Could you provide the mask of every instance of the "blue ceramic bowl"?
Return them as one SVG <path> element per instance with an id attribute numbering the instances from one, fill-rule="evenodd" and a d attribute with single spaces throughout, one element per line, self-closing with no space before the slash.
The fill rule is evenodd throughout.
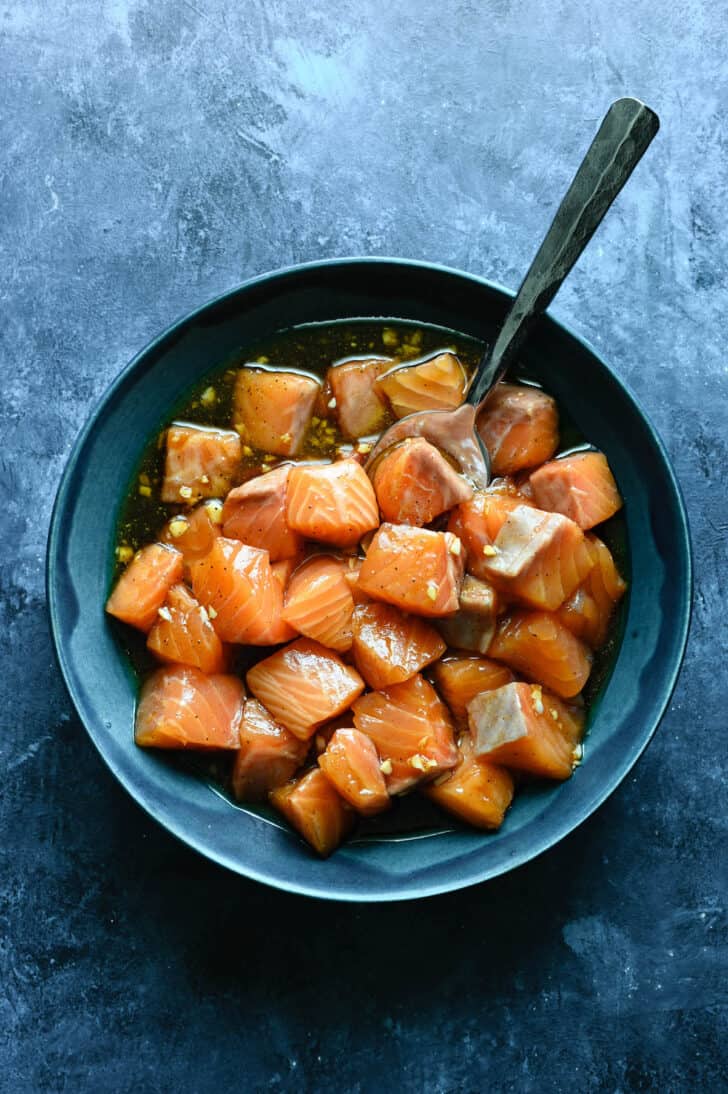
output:
<path id="1" fill-rule="evenodd" d="M 491 339 L 510 302 L 510 293 L 482 279 L 428 264 L 386 259 L 352 259 L 310 264 L 256 278 L 179 321 L 141 352 L 113 383 L 78 438 L 61 483 L 51 523 L 47 565 L 48 605 L 60 668 L 81 720 L 106 763 L 133 797 L 168 830 L 211 859 L 243 875 L 292 892 L 350 901 L 392 900 L 437 894 L 489 879 L 523 863 L 551 847 L 587 818 L 622 781 L 654 734 L 675 685 L 686 642 L 691 602 L 691 561 L 687 521 L 678 486 L 659 438 L 633 397 L 589 346 L 550 317 L 533 332 L 523 357 L 591 441 L 606 452 L 625 500 L 631 585 L 620 646 L 610 675 L 592 705 L 585 761 L 569 782 L 519 793 L 500 832 L 492 835 L 450 826 L 402 837 L 353 840 L 324 863 L 313 857 L 297 836 L 266 812 L 238 808 L 204 782 L 158 753 L 138 750 L 132 738 L 136 681 L 102 611 L 109 583 L 117 513 L 145 442 L 175 402 L 200 375 L 235 351 L 279 329 L 309 322 L 362 317 L 400 318 L 444 326 L 484 340 Z"/>

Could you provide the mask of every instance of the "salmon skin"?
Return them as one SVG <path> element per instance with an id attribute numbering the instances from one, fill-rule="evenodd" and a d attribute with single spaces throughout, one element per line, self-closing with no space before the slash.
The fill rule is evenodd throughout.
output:
<path id="1" fill-rule="evenodd" d="M 227 494 L 222 512 L 223 533 L 226 537 L 239 540 L 247 544 L 268 551 L 271 563 L 300 555 L 303 540 L 287 523 L 287 485 L 292 465 L 288 464 L 274 468 L 265 474 L 257 476 Z"/>
<path id="2" fill-rule="evenodd" d="M 322 857 L 330 855 L 350 833 L 355 823 L 355 814 L 343 800 L 322 770 L 316 767 L 303 774 L 300 778 L 272 791 L 269 800 L 274 807 L 281 812 L 309 845 Z"/>
<path id="3" fill-rule="evenodd" d="M 212 499 L 201 503 L 187 513 L 175 515 L 165 525 L 160 535 L 160 540 L 174 547 L 181 552 L 184 562 L 184 576 L 187 581 L 191 580 L 189 567 L 193 561 L 206 555 L 210 549 L 215 538 L 221 534 L 221 524 L 223 505 L 219 499 Z"/>
<path id="4" fill-rule="evenodd" d="M 334 402 L 340 430 L 345 437 L 355 440 L 362 437 L 374 435 L 384 428 L 388 415 L 388 406 L 386 397 L 376 384 L 377 378 L 394 364 L 392 358 L 376 358 L 366 357 L 346 359 L 338 362 L 329 369 L 327 375 L 327 384 Z M 321 415 L 325 417 L 329 410 L 328 405 Z"/>
<path id="5" fill-rule="evenodd" d="M 278 456 L 294 456 L 299 452 L 309 426 L 321 385 L 320 381 L 311 376 L 278 369 L 268 369 L 256 364 L 248 364 L 238 371 L 234 395 L 234 425 L 245 443 L 255 449 Z"/>
<path id="6" fill-rule="evenodd" d="M 370 692 L 353 702 L 354 726 L 372 739 L 381 758 L 388 791 L 393 795 L 405 792 L 424 780 L 433 778 L 457 765 L 459 755 L 454 740 L 454 728 L 448 711 L 432 686 L 417 673 L 404 682 L 379 691 Z"/>
<path id="7" fill-rule="evenodd" d="M 254 699 L 247 699 L 244 706 L 239 735 L 239 749 L 236 755 L 232 775 L 232 789 L 237 800 L 250 802 L 265 801 L 270 791 L 288 782 L 306 758 L 307 744 L 301 741 L 273 719 L 264 706 Z"/>
<path id="8" fill-rule="evenodd" d="M 413 362 L 397 365 L 377 378 L 377 385 L 386 396 L 397 419 L 416 411 L 445 409 L 455 409 L 463 402 L 467 384 L 465 371 L 458 357 L 452 352 L 446 351 L 437 353 Z"/>
<path id="9" fill-rule="evenodd" d="M 406 526 L 383 523 L 374 535 L 359 573 L 358 588 L 369 596 L 392 604 L 402 610 L 429 617 L 438 617 L 454 613 L 459 607 L 459 593 L 463 578 L 465 559 L 460 540 L 451 534 Z"/>
<path id="10" fill-rule="evenodd" d="M 490 394 L 478 421 L 478 431 L 488 450 L 492 474 L 496 476 L 511 475 L 540 464 L 552 457 L 559 446 L 559 418 L 555 400 L 540 389 L 530 386 L 499 383 Z"/>
<path id="11" fill-rule="evenodd" d="M 566 704 L 557 697 L 546 692 L 539 686 L 515 682 L 498 689 L 485 692 L 473 699 L 468 707 L 470 727 L 474 743 L 474 754 L 480 758 L 526 772 L 536 777 L 561 780 L 568 778 L 582 755 L 579 745 L 584 727 L 583 709 Z"/>
<path id="12" fill-rule="evenodd" d="M 344 663 L 335 652 L 310 639 L 301 638 L 256 664 L 247 672 L 247 684 L 253 695 L 269 710 L 273 717 L 300 739 L 310 739 L 318 726 L 334 718 L 349 708 L 364 689 L 364 682 L 356 670 Z"/>
<path id="13" fill-rule="evenodd" d="M 381 768 L 377 750 L 371 738 L 355 729 L 342 728 L 335 731 L 325 750 L 318 760 L 321 769 L 340 795 L 361 815 L 370 816 L 381 812 L 390 806 L 390 798 Z"/>
<path id="14" fill-rule="evenodd" d="M 504 617 L 499 624 L 488 652 L 490 657 L 502 661 L 531 680 L 543 685 L 565 699 L 578 695 L 586 683 L 591 669 L 592 657 L 591 651 L 565 627 L 554 614 L 540 611 L 519 611 Z"/>
<path id="15" fill-rule="evenodd" d="M 239 732 L 242 716 L 245 691 L 243 684 L 237 677 L 225 675 L 207 675 L 190 666 L 175 665 L 157 669 L 145 682 L 141 691 L 135 722 L 135 739 L 138 746 L 168 749 L 233 750 L 239 748 Z"/>
<path id="16" fill-rule="evenodd" d="M 228 492 L 241 462 L 242 453 L 240 437 L 233 431 L 181 423 L 172 423 L 167 431 L 165 468 L 160 500 L 167 503 L 192 504 L 204 498 L 219 498 Z"/>
<path id="17" fill-rule="evenodd" d="M 297 631 L 339 652 L 344 652 L 351 648 L 353 638 L 352 629 L 352 618 L 354 610 L 354 600 L 349 582 L 346 576 L 349 568 L 346 561 L 327 555 L 314 555 L 302 563 L 293 574 L 286 589 L 284 607 L 282 618 Z"/>
<path id="18" fill-rule="evenodd" d="M 420 526 L 428 524 L 443 513 L 472 496 L 473 489 L 444 457 L 436 447 L 423 438 L 409 438 L 387 450 L 377 462 L 373 472 L 372 480 L 383 519 L 392 523 Z"/>
<path id="19" fill-rule="evenodd" d="M 254 645 L 271 645 L 290 640 L 296 633 L 283 620 L 283 588 L 272 572 L 267 552 L 221 536 L 214 541 L 209 554 L 191 564 L 193 591 L 198 601 L 206 607 L 217 633 L 224 641 Z"/>
<path id="20" fill-rule="evenodd" d="M 553 460 L 540 467 L 529 476 L 529 483 L 535 502 L 540 508 L 560 513 L 571 519 L 585 531 L 613 516 L 622 506 L 623 502 L 604 454 L 596 451 L 583 451 Z"/>
<path id="21" fill-rule="evenodd" d="M 161 661 L 190 665 L 207 674 L 223 673 L 227 667 L 228 659 L 225 648 L 213 627 L 208 614 L 183 584 L 177 584 L 170 589 L 163 607 L 159 609 L 158 616 L 148 635 L 147 646 Z"/>
<path id="22" fill-rule="evenodd" d="M 585 580 L 559 610 L 558 618 L 568 629 L 594 649 L 600 648 L 606 641 L 615 607 L 626 591 L 626 583 L 620 575 L 608 547 L 593 534 L 587 534 L 586 538 L 594 563 Z"/>
<path id="23" fill-rule="evenodd" d="M 106 612 L 146 633 L 151 629 L 171 587 L 181 581 L 183 574 L 183 558 L 180 552 L 166 545 L 154 543 L 140 549 L 120 576 L 106 604 Z"/>
<path id="24" fill-rule="evenodd" d="M 435 665 L 432 672 L 434 681 L 438 691 L 450 710 L 457 724 L 462 728 L 467 728 L 467 707 L 471 700 L 484 691 L 495 689 L 513 681 L 513 673 L 504 665 L 489 659 L 471 654 L 449 655 Z"/>
<path id="25" fill-rule="evenodd" d="M 500 827 L 513 798 L 515 786 L 513 778 L 507 769 L 474 756 L 474 748 L 470 737 L 466 734 L 459 745 L 460 757 L 456 768 L 422 788 L 422 793 L 438 806 L 474 827 L 494 831 Z"/>
<path id="26" fill-rule="evenodd" d="M 384 603 L 371 602 L 355 608 L 353 616 L 353 653 L 356 666 L 369 687 L 377 689 L 403 682 L 439 658 L 445 651 L 445 642 L 431 625 L 416 616 L 404 614 L 392 606 Z"/>
<path id="27" fill-rule="evenodd" d="M 364 534 L 376 528 L 379 523 L 379 514 L 375 493 L 366 473 L 355 460 L 346 459 L 322 466 L 297 465 L 291 472 L 288 484 L 287 517 L 289 526 L 307 538 L 342 548 L 352 548 Z"/>

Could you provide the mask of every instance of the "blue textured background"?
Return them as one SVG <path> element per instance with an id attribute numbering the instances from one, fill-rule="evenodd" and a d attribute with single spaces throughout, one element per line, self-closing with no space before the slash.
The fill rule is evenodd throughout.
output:
<path id="1" fill-rule="evenodd" d="M 3 652 L 0 745 L 0 1089 L 51 1091 L 285 1090 L 340 1091 L 713 1091 L 726 1088 L 727 931 L 725 906 L 726 394 L 728 13 L 723 3 L 684 0 L 656 10 L 648 0 L 607 3 L 416 0 L 245 0 L 16 0 L 0 3 L 0 261 L 1 459 L 0 633 Z M 499 882 L 414 905 L 344 908 L 284 896 L 234 878 L 193 855 L 145 818 L 106 773 L 69 706 L 50 651 L 42 579 L 45 534 L 55 488 L 74 438 L 94 401 L 130 356 L 172 319 L 252 274 L 298 261 L 345 254 L 394 254 L 436 260 L 516 285 L 608 101 L 626 92 L 642 96 L 662 116 L 661 134 L 557 300 L 553 312 L 591 340 L 635 390 L 663 434 L 686 492 L 698 562 L 691 651 L 669 714 L 645 758 L 608 804 L 558 849 Z"/>

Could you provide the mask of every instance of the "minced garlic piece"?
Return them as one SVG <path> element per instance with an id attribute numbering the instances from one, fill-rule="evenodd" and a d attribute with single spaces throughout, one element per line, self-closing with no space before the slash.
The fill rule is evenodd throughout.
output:
<path id="1" fill-rule="evenodd" d="M 581 744 L 577 744 L 574 748 L 572 753 L 572 757 L 574 764 L 574 766 L 578 766 L 581 762 L 583 757 L 583 747 Z"/>
<path id="2" fill-rule="evenodd" d="M 435 760 L 421 754 L 416 754 L 407 761 L 411 767 L 424 773 L 437 766 L 437 762 Z"/>
<path id="3" fill-rule="evenodd" d="M 451 554 L 456 557 L 460 555 L 461 551 L 461 541 L 455 536 L 450 543 L 449 549 Z"/>
<path id="4" fill-rule="evenodd" d="M 208 614 L 211 620 L 216 618 L 218 613 L 216 611 L 213 606 L 209 606 L 207 609 Z"/>
<path id="5" fill-rule="evenodd" d="M 130 546 L 126 545 L 116 547 L 116 556 L 119 561 L 123 563 L 127 563 L 133 558 L 134 552 Z"/>
<path id="6" fill-rule="evenodd" d="M 214 386 L 208 386 L 202 393 L 200 397 L 200 401 L 204 406 L 209 406 L 215 403 L 217 396 Z"/>
<path id="7" fill-rule="evenodd" d="M 244 424 L 241 422 L 235 422 L 233 428 L 239 435 L 244 436 L 246 431 Z"/>
<path id="8" fill-rule="evenodd" d="M 542 699 L 542 688 L 539 686 L 534 686 L 531 691 L 531 696 L 534 707 L 537 714 L 544 714 L 544 707 Z"/>
<path id="9" fill-rule="evenodd" d="M 328 408 L 333 409 L 335 409 L 337 405 L 336 397 L 332 397 L 328 402 L 327 404 Z"/>
<path id="10" fill-rule="evenodd" d="M 483 554 L 490 557 L 494 556 L 498 553 L 498 549 L 493 545 L 487 544 L 483 546 Z"/>
<path id="11" fill-rule="evenodd" d="M 363 455 L 368 454 L 373 449 L 373 444 L 369 442 L 360 442 L 357 446 L 357 452 Z"/>
<path id="12" fill-rule="evenodd" d="M 432 601 L 436 601 L 438 592 L 438 588 L 435 582 L 429 581 L 427 585 L 427 594 L 428 598 Z"/>
<path id="13" fill-rule="evenodd" d="M 391 759 L 387 758 L 380 762 L 380 770 L 383 774 L 388 775 L 392 774 L 393 767 Z"/>
<path id="14" fill-rule="evenodd" d="M 152 485 L 149 476 L 145 473 L 141 473 L 139 476 L 139 482 L 144 485 Z"/>
<path id="15" fill-rule="evenodd" d="M 251 457 L 253 454 L 253 449 L 248 445 L 242 445 L 242 452 L 243 456 L 247 457 Z"/>
<path id="16" fill-rule="evenodd" d="M 554 721 L 558 721 L 559 717 L 558 712 L 556 709 L 552 708 L 551 710 L 550 708 L 550 714 L 552 718 Z"/>
<path id="17" fill-rule="evenodd" d="M 262 355 L 257 358 L 257 362 L 255 363 L 263 364 L 267 364 L 269 363 L 269 359 L 266 355 Z"/>
<path id="18" fill-rule="evenodd" d="M 209 484 L 210 480 L 209 481 L 209 477 L 207 474 L 203 474 L 200 478 L 201 483 L 205 484 Z"/>
<path id="19" fill-rule="evenodd" d="M 169 522 L 169 532 L 174 538 L 178 538 L 185 534 L 189 527 L 189 523 L 187 519 L 183 517 L 176 517 Z"/>
<path id="20" fill-rule="evenodd" d="M 179 494 L 182 498 L 187 500 L 191 498 L 193 492 L 191 487 L 186 485 L 179 488 Z"/>
<path id="21" fill-rule="evenodd" d="M 150 497 L 152 492 L 151 487 L 147 485 L 141 484 L 143 485 L 139 485 L 138 490 L 139 494 L 146 497 Z"/>
<path id="22" fill-rule="evenodd" d="M 290 432 L 286 432 L 280 436 L 280 441 L 285 444 L 290 444 L 292 440 L 292 436 Z"/>
<path id="23" fill-rule="evenodd" d="M 382 333 L 382 342 L 385 346 L 392 347 L 397 346 L 399 342 L 399 338 L 397 332 L 391 328 L 384 327 Z"/>
<path id="24" fill-rule="evenodd" d="M 263 463 L 267 464 L 274 462 L 276 458 L 276 456 L 272 454 L 266 454 L 262 457 Z"/>
<path id="25" fill-rule="evenodd" d="M 158 609 L 158 615 L 163 619 L 170 622 L 172 621 L 172 616 L 170 611 L 167 607 L 163 606 Z"/>
<path id="26" fill-rule="evenodd" d="M 210 521 L 214 524 L 221 524 L 222 522 L 223 503 L 219 499 L 215 499 L 208 502 L 206 506 Z"/>

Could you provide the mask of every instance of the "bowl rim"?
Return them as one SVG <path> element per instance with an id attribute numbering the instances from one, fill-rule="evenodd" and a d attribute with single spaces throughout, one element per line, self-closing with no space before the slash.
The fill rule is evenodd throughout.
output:
<path id="1" fill-rule="evenodd" d="M 672 698 L 685 656 L 692 615 L 694 575 L 690 529 L 684 498 L 674 468 L 658 431 L 627 383 L 617 375 L 596 348 L 584 337 L 546 311 L 548 321 L 599 361 L 611 380 L 635 406 L 660 457 L 674 497 L 679 518 L 675 532 L 679 539 L 686 579 L 681 591 L 679 620 L 672 620 L 679 634 L 672 663 L 667 673 L 663 695 L 649 726 L 644 726 L 639 747 L 625 756 L 625 762 L 613 772 L 603 788 L 582 811 L 575 822 L 539 838 L 500 867 L 475 869 L 458 880 L 420 885 L 405 892 L 362 893 L 354 889 L 332 892 L 316 884 L 293 883 L 246 865 L 204 843 L 156 811 L 153 802 L 141 801 L 121 765 L 115 763 L 103 748 L 103 735 L 95 732 L 82 715 L 64 649 L 55 584 L 60 543 L 60 525 L 72 479 L 90 433 L 129 376 L 149 354 L 222 303 L 255 286 L 295 277 L 308 271 L 351 265 L 395 265 L 405 269 L 420 269 L 464 280 L 513 300 L 516 293 L 495 281 L 443 264 L 399 257 L 354 255 L 298 263 L 259 274 L 219 294 L 181 316 L 143 346 L 118 373 L 96 401 L 73 443 L 60 479 L 50 517 L 46 548 L 45 589 L 54 654 L 67 692 L 79 719 L 106 766 L 138 806 L 180 841 L 208 859 L 242 877 L 266 884 L 280 891 L 322 899 L 356 903 L 379 903 L 418 899 L 463 889 L 499 877 L 541 856 L 583 824 L 616 791 L 652 741 Z"/>

